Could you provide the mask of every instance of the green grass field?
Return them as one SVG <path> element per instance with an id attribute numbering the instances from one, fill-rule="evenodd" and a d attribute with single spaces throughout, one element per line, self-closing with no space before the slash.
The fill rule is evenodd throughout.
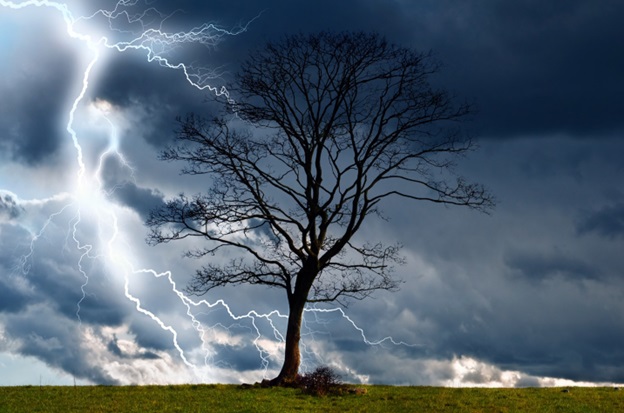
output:
<path id="1" fill-rule="evenodd" d="M 125 387 L 91 386 L 78 387 L 48 386 L 40 387 L 34 386 L 0 387 L 0 412 L 87 412 L 91 413 L 106 412 L 272 412 L 477 412 L 624 412 L 624 391 L 618 391 L 611 388 L 572 388 L 566 393 L 560 388 L 493 389 L 482 389 L 418 387 L 366 386 L 367 394 L 318 397 L 303 394 L 295 389 L 244 388 L 232 385 L 184 385 L 180 386 L 129 386 Z"/>

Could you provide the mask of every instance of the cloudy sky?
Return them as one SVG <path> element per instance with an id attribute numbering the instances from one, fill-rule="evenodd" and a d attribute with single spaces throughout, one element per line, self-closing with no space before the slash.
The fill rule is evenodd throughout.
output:
<path id="1" fill-rule="evenodd" d="M 93 383 L 120 384 L 257 381 L 274 375 L 280 366 L 280 334 L 284 333 L 285 296 L 253 286 L 215 291 L 204 297 L 185 297 L 182 291 L 199 262 L 181 257 L 186 245 L 147 246 L 144 220 L 151 209 L 180 192 L 191 194 L 207 188 L 203 179 L 178 175 L 181 165 L 160 162 L 157 154 L 173 141 L 176 115 L 210 113 L 211 88 L 227 87 L 246 53 L 283 34 L 324 30 L 372 30 L 403 46 L 432 51 L 445 64 L 433 82 L 476 104 L 478 112 L 464 128 L 479 138 L 480 149 L 459 163 L 457 172 L 488 187 L 499 201 L 492 215 L 426 204 L 387 203 L 384 207 L 389 222 L 372 222 L 361 231 L 361 238 L 402 242 L 407 263 L 395 275 L 405 281 L 398 293 L 382 293 L 344 309 L 306 312 L 304 369 L 322 363 L 336 368 L 347 381 L 395 384 L 529 386 L 581 383 L 624 383 L 624 51 L 624 3 L 618 0 L 557 2 L 473 0 L 230 0 L 138 1 L 126 8 L 107 1 L 0 1 L 0 385 Z M 153 29 L 168 33 L 196 33 L 175 45 Z"/>

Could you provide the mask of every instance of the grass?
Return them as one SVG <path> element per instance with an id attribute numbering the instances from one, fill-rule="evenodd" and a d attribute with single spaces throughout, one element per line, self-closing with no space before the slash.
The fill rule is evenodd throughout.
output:
<path id="1" fill-rule="evenodd" d="M 513 412 L 624 412 L 624 391 L 617 391 L 612 388 L 571 388 L 567 393 L 558 388 L 491 389 L 420 387 L 366 386 L 367 393 L 363 395 L 350 394 L 341 396 L 316 397 L 302 394 L 299 390 L 291 389 L 244 388 L 233 385 L 184 385 L 180 386 L 128 386 L 124 387 L 96 386 L 73 387 L 65 386 L 43 386 L 0 387 L 0 413 L 35 412 L 87 412 L 91 413 L 110 412 L 211 412 L 324 412 Z"/>

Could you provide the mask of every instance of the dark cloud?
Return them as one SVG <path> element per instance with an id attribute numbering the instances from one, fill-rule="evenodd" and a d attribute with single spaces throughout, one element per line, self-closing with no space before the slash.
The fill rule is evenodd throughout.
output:
<path id="1" fill-rule="evenodd" d="M 80 250 L 71 245 L 66 236 L 70 226 L 53 231 L 48 231 L 40 242 L 30 252 L 31 234 L 19 226 L 7 224 L 1 224 L 0 229 L 0 267 L 3 273 L 0 283 L 1 288 L 0 297 L 7 296 L 0 303 L 0 311 L 20 312 L 33 302 L 46 303 L 51 313 L 72 321 L 84 320 L 95 325 L 120 325 L 126 310 L 122 299 L 123 289 L 104 274 L 101 261 L 81 256 L 86 250 Z M 77 262 L 84 272 L 82 274 Z"/>
<path id="2" fill-rule="evenodd" d="M 214 361 L 215 366 L 234 370 L 240 372 L 252 371 L 260 369 L 263 367 L 257 348 L 245 338 L 245 344 L 234 346 L 215 344 L 217 345 L 211 345 L 216 353 L 216 358 Z"/>
<path id="3" fill-rule="evenodd" d="M 65 112 L 76 74 L 76 56 L 66 44 L 60 42 L 52 27 L 44 25 L 37 25 L 29 37 L 30 41 L 35 36 L 51 39 L 51 44 L 44 48 L 38 47 L 39 41 L 35 43 L 23 41 L 14 49 L 9 70 L 0 81 L 0 88 L 2 96 L 0 100 L 0 148 L 5 158 L 32 166 L 48 162 L 56 155 L 65 136 L 63 125 L 67 120 Z"/>
<path id="4" fill-rule="evenodd" d="M 109 342 L 107 346 L 107 350 L 111 353 L 120 358 L 130 358 L 150 360 L 160 359 L 160 356 L 152 352 L 148 351 L 144 351 L 137 354 L 130 354 L 124 353 L 121 349 L 118 344 L 118 338 L 115 334 Z"/>
<path id="5" fill-rule="evenodd" d="M 143 57 L 130 53 L 112 59 L 102 77 L 94 89 L 94 93 L 98 98 L 103 99 L 117 106 L 127 109 L 139 108 L 143 112 L 141 120 L 140 135 L 149 143 L 160 148 L 172 142 L 176 116 L 182 115 L 191 110 L 199 110 L 203 100 L 201 92 L 194 90 L 183 78 L 183 74 L 179 71 L 160 68 L 153 63 L 148 63 Z M 157 84 L 166 84 L 170 87 L 153 87 Z"/>
<path id="6" fill-rule="evenodd" d="M 227 53 L 237 53 L 259 45 L 270 39 L 274 40 L 286 34 L 324 30 L 373 30 L 391 33 L 394 37 L 411 32 L 413 28 L 403 12 L 402 7 L 398 2 L 388 2 L 381 4 L 374 0 L 345 0 L 338 3 L 330 0 L 322 0 L 311 2 L 293 2 L 286 0 L 264 0 L 260 2 L 252 0 L 238 0 L 235 8 L 228 0 L 219 0 L 208 3 L 195 0 L 181 0 L 174 5 L 184 11 L 168 21 L 173 26 L 187 26 L 191 23 L 197 25 L 210 20 L 221 27 L 235 31 L 239 27 L 251 22 L 248 27 L 248 31 L 232 39 L 228 38 L 218 50 Z M 241 46 L 232 48 L 232 44 Z M 385 24 L 392 21 L 392 25 Z"/>
<path id="7" fill-rule="evenodd" d="M 370 19 L 388 19 L 396 21 L 393 31 L 398 32 L 400 10 L 394 5 L 378 6 L 376 2 L 351 0 L 338 3 L 328 0 L 311 3 L 295 3 L 284 0 L 273 0 L 260 3 L 250 0 L 239 1 L 233 9 L 231 2 L 219 1 L 209 3 L 185 0 L 172 5 L 158 4 L 158 8 L 166 15 L 177 10 L 162 26 L 168 31 L 187 30 L 194 25 L 198 26 L 208 21 L 228 30 L 236 32 L 249 23 L 248 30 L 237 35 L 224 37 L 213 47 L 189 44 L 180 50 L 174 50 L 165 54 L 173 64 L 181 62 L 213 70 L 218 76 L 206 83 L 220 90 L 224 86 L 231 90 L 234 74 L 250 51 L 263 45 L 266 41 L 279 39 L 286 34 L 304 31 L 333 30 L 374 30 L 375 23 Z M 148 61 L 144 50 L 113 56 L 94 89 L 95 95 L 122 107 L 140 106 L 148 112 L 142 126 L 144 138 L 158 148 L 171 142 L 176 128 L 175 118 L 193 112 L 208 116 L 220 109 L 212 104 L 215 99 L 214 93 L 208 90 L 199 91 L 188 84 L 181 70 L 166 69 Z M 232 97 L 236 100 L 236 92 L 232 91 Z M 166 87 L 154 87 L 154 85 L 166 85 Z"/>
<path id="8" fill-rule="evenodd" d="M 618 100 L 624 89 L 624 82 L 619 74 L 624 68 L 624 57 L 613 52 L 622 47 L 620 17 L 624 12 L 624 4 L 614 0 L 598 4 L 576 1 L 555 4 L 529 0 L 511 3 L 468 1 L 460 5 L 446 1 L 436 3 L 435 10 L 421 15 L 417 6 L 411 10 L 417 32 L 430 42 L 447 64 L 441 80 L 453 86 L 462 96 L 475 99 L 480 110 L 475 127 L 485 136 L 495 137 L 537 135 L 563 133 L 587 137 L 597 134 L 613 134 L 622 131 L 624 125 L 617 115 Z"/>
<path id="9" fill-rule="evenodd" d="M 599 278 L 599 274 L 596 268 L 580 259 L 567 256 L 564 254 L 557 252 L 550 254 L 545 254 L 542 252 L 510 252 L 506 258 L 505 262 L 510 269 L 525 278 L 538 281 L 556 277 L 562 277 L 573 280 L 586 280 Z"/>
<path id="10" fill-rule="evenodd" d="M 112 197 L 123 204 L 132 208 L 140 215 L 143 220 L 146 220 L 151 212 L 164 205 L 164 195 L 156 190 L 138 187 L 137 185 L 131 182 L 126 182 L 124 185 L 114 190 Z"/>
<path id="11" fill-rule="evenodd" d="M 171 336 L 169 332 L 164 331 L 160 328 L 156 327 L 151 320 L 138 318 L 132 318 L 129 323 L 128 331 L 135 335 L 137 344 L 142 347 L 152 349 L 157 351 L 160 350 L 169 350 L 172 346 Z"/>
<path id="12" fill-rule="evenodd" d="M 16 252 L 21 251 L 26 245 L 24 237 L 27 236 L 27 232 L 17 225 L 12 224 L 0 223 L 0 313 L 6 312 L 11 313 L 22 311 L 26 306 L 34 301 L 35 296 L 30 289 L 27 281 L 22 275 L 19 265 L 19 258 L 15 256 Z"/>
<path id="13" fill-rule="evenodd" d="M 586 213 L 578 222 L 577 227 L 579 234 L 596 233 L 607 238 L 614 239 L 624 237 L 624 204 L 620 203 L 619 204 L 611 205 L 598 210 Z"/>
<path id="14" fill-rule="evenodd" d="M 624 4 L 616 0 L 609 0 L 600 4 L 575 1 L 554 4 L 528 0 L 506 4 L 495 1 L 467 1 L 460 4 L 449 1 L 410 3 L 351 0 L 338 3 L 327 0 L 316 2 L 291 2 L 284 0 L 240 1 L 234 9 L 229 2 L 198 3 L 194 1 L 180 2 L 180 8 L 190 11 L 190 15 L 180 14 L 179 18 L 194 21 L 208 18 L 227 26 L 262 13 L 250 26 L 249 32 L 224 41 L 218 52 L 210 55 L 234 70 L 250 49 L 261 46 L 265 41 L 279 39 L 283 34 L 324 30 L 353 30 L 378 31 L 393 41 L 422 50 L 433 49 L 445 65 L 435 80 L 441 85 L 455 91 L 459 98 L 474 101 L 480 109 L 473 126 L 482 136 L 493 137 L 563 133 L 586 137 L 596 134 L 614 134 L 624 129 L 619 110 L 619 98 L 624 92 L 624 81 L 620 75 L 624 69 L 624 56 L 616 52 L 624 46 L 620 18 L 624 13 Z"/>
<path id="15" fill-rule="evenodd" d="M 6 333 L 11 337 L 19 338 L 19 351 L 22 355 L 31 356 L 41 359 L 51 366 L 63 370 L 77 378 L 86 379 L 94 383 L 107 384 L 120 384 L 97 365 L 91 357 L 89 349 L 82 340 L 77 339 L 80 335 L 78 330 L 80 325 L 66 319 L 58 317 L 43 306 L 39 305 L 29 309 L 28 311 L 6 319 L 4 323 Z"/>
<path id="16" fill-rule="evenodd" d="M 4 216 L 10 219 L 16 219 L 25 210 L 19 205 L 18 205 L 17 201 L 11 194 L 5 193 L 4 194 L 0 192 L 0 217 Z"/>
<path id="17" fill-rule="evenodd" d="M 34 302 L 33 297 L 17 285 L 21 280 L 15 276 L 5 275 L 5 278 L 0 278 L 0 313 L 5 312 L 11 313 L 12 312 L 16 312 L 24 309 L 30 303 Z M 4 274 L 9 274 L 10 270 L 5 268 L 0 267 Z"/>
<path id="18" fill-rule="evenodd" d="M 164 205 L 164 195 L 157 190 L 139 187 L 132 179 L 132 177 L 128 174 L 133 173 L 125 165 L 116 158 L 109 158 L 105 163 L 102 173 L 104 180 L 104 187 L 110 198 L 123 205 L 131 208 L 137 212 L 144 221 L 148 218 L 151 211 L 155 210 Z"/>
<path id="19" fill-rule="evenodd" d="M 416 254 L 399 273 L 406 283 L 399 292 L 389 297 L 357 303 L 350 309 L 372 338 L 385 336 L 384 331 L 395 331 L 394 337 L 423 346 L 421 352 L 400 359 L 409 360 L 431 357 L 449 360 L 456 355 L 464 355 L 493 364 L 504 370 L 513 370 L 532 375 L 596 381 L 620 381 L 624 370 L 617 367 L 624 354 L 620 348 L 622 315 L 623 267 L 620 237 L 578 236 L 579 211 L 601 211 L 596 205 L 619 206 L 620 190 L 621 163 L 614 154 L 621 153 L 621 144 L 612 139 L 581 140 L 552 138 L 540 142 L 528 138 L 523 140 L 483 142 L 480 150 L 461 168 L 488 185 L 501 201 L 492 216 L 481 216 L 465 210 L 432 208 L 421 204 L 384 206 L 391 222 L 369 227 L 363 236 L 396 238 L 406 246 L 408 258 Z M 374 372 L 376 378 L 393 384 L 393 371 L 386 373 L 381 369 Z M 352 366 L 365 362 L 354 352 L 348 356 Z M 390 360 L 382 359 L 389 365 L 396 367 Z"/>
<path id="20" fill-rule="evenodd" d="M 125 356 L 122 351 L 118 345 L 118 340 L 116 336 L 114 336 L 112 340 L 108 343 L 107 347 L 108 351 L 117 356 L 121 358 Z"/>
<path id="21" fill-rule="evenodd" d="M 81 224 L 71 230 L 74 211 L 69 208 L 63 213 L 57 214 L 30 251 L 32 235 L 19 225 L 5 223 L 0 225 L 0 322 L 4 339 L 13 343 L 14 350 L 21 355 L 35 357 L 53 368 L 60 369 L 77 378 L 100 384 L 121 384 L 102 366 L 112 360 L 158 360 L 162 357 L 148 348 L 140 347 L 135 352 L 123 353 L 115 337 L 102 333 L 102 329 L 119 327 L 133 316 L 132 303 L 125 298 L 122 285 L 111 274 L 104 271 L 106 264 L 98 257 L 99 245 L 94 242 L 88 246 L 93 255 L 82 255 L 88 252 L 84 245 L 79 249 L 67 231 L 82 239 L 96 240 L 91 236 L 81 236 Z M 171 336 L 166 332 L 161 338 L 158 347 L 166 351 L 172 347 Z M 145 328 L 144 341 L 160 330 L 148 321 Z M 31 207 L 27 212 L 31 215 L 37 210 Z M 138 319 L 145 320 L 140 314 Z"/>
<path id="22" fill-rule="evenodd" d="M 261 2 L 242 0 L 234 7 L 228 2 L 220 1 L 207 3 L 187 0 L 172 6 L 160 5 L 165 13 L 181 10 L 166 21 L 165 27 L 172 31 L 209 21 L 233 30 L 251 20 L 248 31 L 232 37 L 227 36 L 213 49 L 189 45 L 176 56 L 181 60 L 215 69 L 222 77 L 211 82 L 216 87 L 231 86 L 232 75 L 251 50 L 286 34 L 324 30 L 353 30 L 378 31 L 393 41 L 421 50 L 433 50 L 445 66 L 433 80 L 438 84 L 455 92 L 460 100 L 474 101 L 480 111 L 470 126 L 483 137 L 504 137 L 563 133 L 584 137 L 615 134 L 624 130 L 619 111 L 619 98 L 624 92 L 624 81 L 620 75 L 624 69 L 624 57 L 615 52 L 622 37 L 619 16 L 624 15 L 624 4 L 615 0 L 599 4 L 575 1 L 555 5 L 529 0 L 506 5 L 495 1 L 458 3 L 446 1 L 419 4 L 362 0 L 303 2 L 268 0 Z M 153 133 L 145 135 L 156 145 L 167 142 L 173 119 L 190 111 L 206 113 L 212 110 L 198 101 L 191 88 L 185 87 L 179 73 L 159 68 L 136 57 L 141 51 L 115 57 L 97 87 L 97 95 L 122 105 L 159 101 L 150 120 Z M 168 84 L 168 88 L 154 88 L 153 84 Z"/>
<path id="23" fill-rule="evenodd" d="M 564 280 L 549 283 L 530 288 L 519 282 L 510 283 L 505 292 L 493 289 L 489 298 L 491 309 L 481 309 L 474 303 L 469 304 L 464 296 L 458 295 L 459 285 L 447 296 L 439 293 L 435 295 L 436 304 L 422 303 L 417 313 L 423 320 L 432 320 L 436 328 L 429 329 L 427 338 L 434 343 L 430 348 L 437 357 L 452 358 L 454 354 L 466 355 L 507 370 L 513 370 L 540 377 L 555 377 L 577 380 L 620 382 L 624 376 L 621 362 L 624 355 L 618 343 L 624 338 L 618 326 L 622 319 L 619 315 L 596 304 L 602 298 L 604 306 L 613 308 L 616 298 L 586 287 L 572 287 Z M 448 302 L 454 299 L 462 302 L 449 306 Z M 467 291 L 476 287 L 464 284 L 463 289 Z M 605 370 L 604 366 L 621 366 Z"/>

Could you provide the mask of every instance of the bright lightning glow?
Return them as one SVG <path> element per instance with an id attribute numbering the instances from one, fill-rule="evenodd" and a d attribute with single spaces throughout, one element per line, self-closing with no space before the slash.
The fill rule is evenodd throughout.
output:
<path id="1" fill-rule="evenodd" d="M 134 174 L 134 170 L 120 151 L 118 131 L 116 125 L 116 107 L 106 100 L 97 99 L 87 105 L 108 126 L 107 146 L 100 152 L 95 165 L 91 166 L 84 152 L 80 137 L 75 127 L 77 117 L 91 86 L 94 69 L 103 62 L 101 57 L 104 51 L 123 53 L 132 51 L 144 53 L 148 62 L 154 62 L 163 67 L 181 71 L 189 85 L 199 90 L 208 90 L 233 102 L 227 89 L 214 87 L 210 83 L 219 73 L 207 68 L 173 61 L 169 54 L 175 48 L 191 43 L 212 47 L 228 36 L 238 35 L 246 30 L 246 26 L 234 31 L 228 31 L 211 24 L 200 25 L 189 30 L 171 33 L 163 30 L 163 24 L 173 15 L 165 15 L 150 7 L 140 14 L 130 14 L 128 7 L 137 5 L 139 0 L 119 0 L 112 10 L 99 10 L 89 16 L 75 17 L 66 3 L 44 0 L 12 1 L 0 0 L 0 7 L 26 13 L 29 8 L 44 8 L 64 21 L 67 36 L 83 44 L 89 52 L 90 56 L 79 80 L 78 94 L 73 98 L 65 128 L 74 148 L 77 171 L 75 186 L 71 193 L 58 195 L 56 199 L 62 202 L 62 207 L 50 215 L 41 228 L 32 235 L 29 252 L 22 257 L 20 266 L 23 273 L 27 274 L 34 259 L 37 242 L 56 219 L 67 212 L 74 211 L 67 232 L 66 249 L 71 244 L 78 253 L 77 268 L 84 281 L 80 287 L 81 297 L 76 304 L 76 315 L 78 322 L 82 323 L 81 307 L 87 298 L 89 271 L 84 264 L 88 260 L 101 260 L 110 271 L 123 275 L 124 294 L 138 312 L 149 318 L 172 337 L 172 342 L 182 362 L 193 371 L 197 380 L 210 381 L 205 372 L 210 370 L 215 355 L 210 337 L 215 327 L 230 328 L 219 323 L 209 328 L 199 320 L 199 316 L 218 308 L 226 313 L 232 321 L 232 325 L 247 323 L 254 337 L 253 343 L 259 355 L 261 368 L 266 376 L 272 358 L 278 359 L 285 340 L 279 329 L 288 316 L 276 310 L 264 314 L 253 310 L 241 315 L 235 314 L 227 303 L 221 299 L 211 303 L 205 300 L 194 301 L 177 288 L 170 271 L 161 272 L 151 269 L 135 269 L 130 248 L 122 237 L 115 208 L 107 198 L 111 193 L 104 190 L 102 173 L 105 161 L 113 157 Z M 186 308 L 186 314 L 201 343 L 204 365 L 199 367 L 180 345 L 179 332 L 155 313 L 147 309 L 131 291 L 130 282 L 133 276 L 147 275 L 157 279 L 166 278 L 172 291 Z M 368 340 L 364 331 L 340 308 L 327 309 L 307 308 L 304 312 L 313 317 L 317 325 L 323 325 L 322 314 L 339 314 L 362 338 L 366 345 L 410 345 L 388 337 L 378 340 Z M 97 19 L 105 19 L 112 34 L 131 35 L 131 40 L 115 41 L 105 36 L 94 36 L 86 26 Z M 154 14 L 160 22 L 157 27 L 147 19 Z M 96 236 L 84 229 L 90 224 L 97 229 Z M 133 31 L 120 28 L 120 22 L 138 29 Z M 91 242 L 89 236 L 97 237 Z M 309 350 L 304 346 L 304 355 Z M 269 334 L 262 334 L 268 328 Z M 314 335 L 310 329 L 307 335 Z"/>

